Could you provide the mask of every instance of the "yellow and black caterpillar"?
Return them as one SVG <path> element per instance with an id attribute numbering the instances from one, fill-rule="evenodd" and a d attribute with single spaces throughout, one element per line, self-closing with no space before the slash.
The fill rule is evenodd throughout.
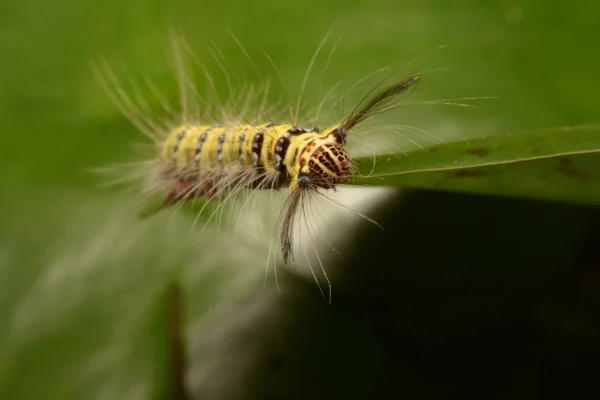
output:
<path id="1" fill-rule="evenodd" d="M 174 56 L 181 95 L 181 111 L 168 110 L 179 117 L 179 121 L 173 124 L 173 119 L 160 121 L 144 109 L 147 104 L 142 98 L 128 95 L 110 69 L 96 69 L 98 77 L 113 101 L 135 126 L 151 138 L 159 154 L 156 158 L 136 167 L 134 178 L 147 181 L 146 191 L 161 194 L 164 206 L 201 198 L 222 203 L 246 189 L 275 189 L 288 188 L 289 194 L 282 209 L 279 239 L 283 259 L 286 263 L 293 259 L 293 235 L 294 219 L 312 194 L 320 194 L 323 189 L 333 189 L 353 178 L 355 170 L 352 159 L 345 146 L 354 129 L 372 117 L 401 106 L 398 99 L 421 79 L 419 75 L 414 75 L 378 91 L 372 90 L 372 94 L 366 97 L 347 115 L 325 129 L 301 127 L 301 118 L 291 116 L 290 121 L 276 121 L 283 113 L 272 120 L 262 104 L 250 119 L 249 113 L 231 104 L 218 103 L 218 114 L 223 118 L 215 118 L 213 113 L 200 110 L 213 105 L 201 97 L 184 70 L 178 50 L 179 43 L 176 39 Z M 256 102 L 256 93 L 246 86 L 240 92 L 253 100 L 243 103 Z M 158 96 L 164 109 L 170 109 L 169 102 Z M 264 94 L 259 93 L 258 99 L 264 102 L 267 89 Z M 299 97 L 296 112 L 300 109 Z M 311 61 L 305 80 L 312 66 Z"/>
<path id="2" fill-rule="evenodd" d="M 396 96 L 404 92 L 420 79 L 416 74 L 383 90 L 367 100 L 339 124 L 321 131 L 318 127 L 307 129 L 287 124 L 279 124 L 274 122 L 237 125 L 184 125 L 172 130 L 163 144 L 161 161 L 164 177 L 172 183 L 164 201 L 170 203 L 193 197 L 222 198 L 232 191 L 247 188 L 289 188 L 290 196 L 287 203 L 280 237 L 282 254 L 286 263 L 292 255 L 291 229 L 299 199 L 306 191 L 332 188 L 347 181 L 352 175 L 353 170 L 352 159 L 343 147 L 352 128 L 368 118 L 383 111 Z"/>

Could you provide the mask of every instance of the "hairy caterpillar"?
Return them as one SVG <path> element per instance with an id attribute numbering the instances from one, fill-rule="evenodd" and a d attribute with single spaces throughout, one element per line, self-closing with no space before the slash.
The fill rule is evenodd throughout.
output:
<path id="1" fill-rule="evenodd" d="M 334 123 L 322 129 L 298 118 L 301 95 L 298 100 L 296 115 L 291 114 L 287 122 L 283 113 L 272 119 L 275 107 L 266 107 L 268 85 L 259 90 L 247 85 L 243 86 L 238 97 L 231 91 L 228 104 L 218 101 L 211 103 L 198 93 L 185 70 L 181 56 L 181 40 L 175 36 L 172 41 L 175 65 L 181 93 L 181 111 L 175 112 L 150 83 L 146 82 L 167 113 L 180 115 L 178 121 L 168 117 L 161 121 L 153 117 L 142 97 L 130 97 L 122 88 L 110 68 L 96 69 L 98 77 L 114 102 L 139 129 L 152 139 L 157 157 L 135 167 L 134 179 L 144 178 L 148 183 L 145 188 L 148 193 L 161 193 L 164 205 L 176 205 L 188 200 L 202 199 L 222 204 L 250 188 L 252 193 L 261 189 L 287 189 L 288 195 L 281 212 L 279 227 L 279 248 L 285 264 L 294 259 L 293 244 L 294 221 L 303 214 L 300 210 L 307 205 L 311 196 L 344 183 L 353 177 L 355 172 L 352 158 L 345 147 L 356 129 L 370 118 L 399 107 L 398 100 L 421 79 L 417 73 L 381 89 L 375 88 L 347 114 Z M 228 65 L 216 54 L 217 59 L 229 81 Z M 261 104 L 252 114 L 247 111 L 248 102 Z M 305 82 L 314 60 L 325 40 L 326 36 L 314 55 L 305 77 Z M 204 70 L 208 82 L 212 82 L 212 77 Z M 318 114 L 323 103 L 316 109 Z"/>
<path id="2" fill-rule="evenodd" d="M 247 188 L 289 188 L 289 198 L 286 204 L 280 238 L 282 255 L 286 263 L 293 257 L 291 232 L 296 211 L 301 197 L 311 190 L 330 189 L 347 181 L 352 175 L 352 159 L 344 148 L 348 135 L 353 128 L 368 118 L 382 111 L 394 97 L 404 92 L 420 79 L 416 74 L 379 92 L 357 108 L 340 124 L 321 131 L 318 127 L 308 129 L 288 124 L 278 124 L 274 122 L 233 125 L 190 125 L 177 127 L 169 134 L 163 145 L 162 162 L 166 179 L 173 181 L 165 199 L 166 204 L 190 197 L 222 198 L 232 191 Z"/>

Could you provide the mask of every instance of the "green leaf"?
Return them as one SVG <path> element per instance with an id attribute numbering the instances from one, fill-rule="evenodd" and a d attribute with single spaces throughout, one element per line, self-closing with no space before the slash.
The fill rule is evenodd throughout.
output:
<path id="1" fill-rule="evenodd" d="M 349 182 L 354 185 L 369 185 L 436 189 L 475 193 L 524 197 L 587 204 L 600 204 L 600 125 L 582 125 L 528 133 L 511 134 L 447 143 L 404 154 L 388 154 L 355 159 L 359 176 Z"/>

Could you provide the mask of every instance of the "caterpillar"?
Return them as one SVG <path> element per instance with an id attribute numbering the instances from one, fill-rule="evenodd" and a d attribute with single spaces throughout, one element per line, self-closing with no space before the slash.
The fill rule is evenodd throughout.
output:
<path id="1" fill-rule="evenodd" d="M 198 93 L 185 70 L 181 56 L 181 37 L 173 36 L 172 41 L 181 99 L 181 112 L 175 112 L 151 84 L 147 83 L 164 108 L 173 114 L 179 114 L 179 122 L 168 118 L 164 121 L 154 120 L 146 109 L 147 104 L 140 96 L 133 98 L 127 94 L 110 68 L 94 68 L 97 77 L 111 99 L 138 128 L 152 139 L 156 155 L 153 159 L 136 166 L 135 179 L 142 177 L 147 181 L 146 192 L 160 192 L 163 206 L 177 205 L 190 200 L 201 199 L 222 204 L 246 191 L 287 189 L 288 194 L 280 215 L 278 240 L 281 255 L 285 264 L 294 260 L 294 221 L 304 213 L 298 211 L 307 204 L 311 196 L 345 183 L 355 175 L 353 160 L 346 148 L 347 141 L 352 139 L 354 131 L 371 118 L 399 107 L 398 100 L 421 80 L 421 75 L 415 74 L 378 90 L 378 85 L 346 115 L 324 128 L 303 123 L 291 114 L 289 121 L 272 119 L 266 117 L 274 108 L 265 106 L 268 84 L 261 91 L 245 85 L 240 91 L 241 101 L 230 92 L 231 101 L 227 104 L 218 101 L 211 103 Z M 257 102 L 261 104 L 251 119 L 245 111 L 247 102 Z M 312 63 L 327 37 L 326 36 L 314 55 L 306 74 L 308 76 Z M 203 110 L 216 105 L 222 108 L 215 112 Z M 208 82 L 212 82 L 212 77 L 205 71 Z M 229 68 L 220 62 L 224 72 Z M 298 99 L 297 110 L 301 107 Z"/>
<path id="2" fill-rule="evenodd" d="M 165 198 L 166 203 L 174 203 L 186 198 L 201 197 L 216 199 L 224 197 L 232 191 L 252 187 L 276 189 L 287 187 L 289 191 L 280 238 L 281 251 L 285 264 L 293 258 L 292 227 L 300 199 L 310 191 L 333 188 L 337 185 L 345 183 L 352 175 L 352 159 L 344 147 L 348 136 L 353 128 L 368 118 L 382 111 L 389 101 L 412 86 L 421 78 L 416 74 L 379 92 L 354 111 L 339 124 L 320 131 L 318 127 L 308 129 L 289 124 L 279 124 L 273 121 L 238 125 L 180 125 L 169 133 L 163 145 L 162 160 L 165 177 L 173 182 Z"/>

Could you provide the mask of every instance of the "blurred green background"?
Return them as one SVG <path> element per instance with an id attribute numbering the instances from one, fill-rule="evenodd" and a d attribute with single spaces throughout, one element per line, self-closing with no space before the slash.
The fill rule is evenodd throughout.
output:
<path id="1" fill-rule="evenodd" d="M 328 88 L 340 80 L 342 88 L 384 65 L 401 74 L 450 66 L 449 70 L 427 74 L 415 95 L 419 99 L 498 95 L 499 99 L 476 102 L 477 108 L 417 107 L 402 111 L 402 120 L 448 140 L 599 121 L 600 5 L 582 1 L 330 1 L 248 2 L 162 1 L 100 2 L 7 0 L 1 6 L 0 119 L 3 125 L 0 149 L 0 399 L 172 398 L 174 369 L 168 346 L 167 302 L 171 281 L 183 282 L 187 366 L 185 384 L 191 398 L 375 398 L 379 397 L 446 398 L 480 395 L 489 398 L 576 398 L 579 390 L 597 390 L 590 371 L 599 366 L 597 347 L 597 253 L 588 254 L 584 243 L 596 215 L 594 210 L 550 204 L 411 191 L 402 204 L 396 194 L 375 213 L 386 226 L 386 232 L 358 231 L 346 241 L 348 250 L 337 262 L 339 298 L 328 307 L 310 281 L 280 270 L 282 294 L 278 294 L 270 278 L 263 289 L 264 262 L 269 247 L 255 230 L 242 234 L 209 230 L 205 236 L 189 235 L 192 221 L 183 213 L 165 213 L 147 221 L 137 221 L 131 199 L 119 190 L 101 187 L 102 179 L 91 168 L 131 159 L 132 144 L 143 139 L 107 98 L 90 71 L 90 62 L 102 56 L 130 71 L 143 70 L 164 93 L 177 95 L 164 51 L 168 26 L 178 26 L 210 71 L 217 67 L 204 46 L 213 41 L 234 66 L 244 57 L 226 30 L 230 29 L 242 41 L 262 72 L 270 69 L 260 50 L 265 49 L 296 94 L 313 51 L 336 20 L 335 30 L 326 53 L 344 29 L 345 33 L 322 84 Z M 350 95 L 356 101 L 365 93 Z"/>

